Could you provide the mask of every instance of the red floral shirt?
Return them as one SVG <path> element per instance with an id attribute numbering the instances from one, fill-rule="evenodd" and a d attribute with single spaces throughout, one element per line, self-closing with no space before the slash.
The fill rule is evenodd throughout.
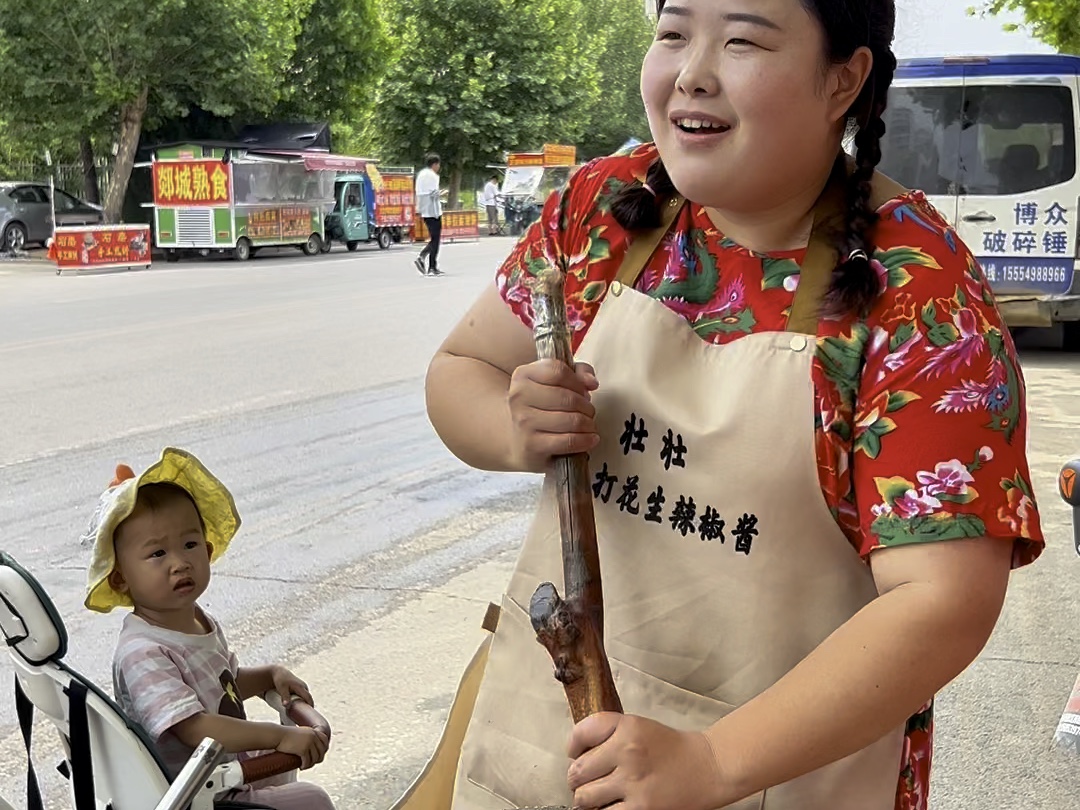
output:
<path id="1" fill-rule="evenodd" d="M 872 263 L 883 283 L 883 293 L 867 318 L 821 319 L 813 370 L 816 404 L 816 444 L 821 488 L 839 526 L 865 559 L 877 548 L 960 538 L 989 537 L 1014 539 L 1014 568 L 1032 562 L 1042 551 L 1043 541 L 1026 458 L 1025 386 L 1014 347 L 979 265 L 951 227 L 918 191 L 885 203 L 875 234 L 876 250 Z M 686 205 L 635 286 L 685 318 L 703 340 L 723 344 L 755 332 L 785 330 L 805 250 L 757 255 L 723 237 L 700 205 Z M 565 292 L 575 349 L 583 338 L 625 254 L 630 238 L 609 212 L 612 199 L 627 183 L 642 179 L 657 153 L 650 143 L 625 154 L 599 159 L 579 169 L 563 192 L 554 194 L 496 275 L 501 296 L 524 323 L 531 326 L 529 279 L 559 256 L 569 261 Z M 909 721 L 897 793 L 896 810 L 927 807 L 933 724 L 931 702 Z"/>

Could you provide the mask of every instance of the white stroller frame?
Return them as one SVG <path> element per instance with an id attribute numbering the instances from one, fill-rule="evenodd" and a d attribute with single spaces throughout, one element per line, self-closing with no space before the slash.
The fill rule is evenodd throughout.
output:
<path id="1" fill-rule="evenodd" d="M 262 806 L 217 798 L 248 783 L 298 769 L 299 758 L 275 752 L 241 762 L 222 762 L 225 753 L 221 745 L 208 738 L 197 748 L 180 774 L 170 783 L 167 770 L 146 732 L 129 718 L 109 696 L 63 661 L 68 645 L 66 629 L 51 599 L 37 580 L 8 555 L 0 551 L 0 625 L 15 668 L 15 694 L 18 717 L 28 752 L 27 809 L 43 809 L 30 752 L 33 713 L 36 708 L 51 721 L 60 736 L 65 754 L 58 769 L 69 781 L 73 810 L 273 810 Z M 286 708 L 275 692 L 264 698 L 281 713 L 283 723 L 292 725 L 294 720 L 329 731 L 329 726 L 310 707 L 294 702 Z M 12 810 L 1 797 L 0 810 Z"/>

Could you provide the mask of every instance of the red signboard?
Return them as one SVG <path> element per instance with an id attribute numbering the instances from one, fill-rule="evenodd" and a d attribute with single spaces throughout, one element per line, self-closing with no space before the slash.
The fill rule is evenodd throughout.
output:
<path id="1" fill-rule="evenodd" d="M 150 243 L 150 229 L 148 225 L 115 225 L 57 228 L 49 254 L 56 264 L 59 271 L 139 266 L 151 264 Z"/>
<path id="2" fill-rule="evenodd" d="M 396 226 L 406 227 L 413 220 L 415 205 L 413 179 L 411 175 L 391 174 L 381 174 L 382 188 L 376 191 L 376 225 L 383 227 Z"/>
<path id="3" fill-rule="evenodd" d="M 282 239 L 295 238 L 305 240 L 313 233 L 311 212 L 308 208 L 287 207 L 252 211 L 247 214 L 246 236 L 254 241 L 277 241 Z"/>
<path id="4" fill-rule="evenodd" d="M 461 210 L 443 212 L 441 238 L 444 242 L 459 239 L 479 239 L 479 212 L 475 210 Z M 414 223 L 414 240 L 419 241 L 426 241 L 430 237 L 423 220 L 417 216 Z"/>
<path id="5" fill-rule="evenodd" d="M 152 174 L 155 206 L 168 207 L 224 206 L 230 204 L 230 166 L 218 160 L 204 160 L 157 161 L 152 164 Z"/>

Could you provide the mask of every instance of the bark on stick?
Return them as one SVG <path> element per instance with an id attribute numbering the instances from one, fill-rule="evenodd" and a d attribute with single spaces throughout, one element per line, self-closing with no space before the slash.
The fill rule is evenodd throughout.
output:
<path id="1" fill-rule="evenodd" d="M 596 712 L 623 711 L 603 644 L 603 597 L 591 484 L 587 453 L 555 458 L 550 473 L 556 490 L 559 512 L 565 591 L 564 599 L 552 583 L 540 584 L 530 603 L 530 618 L 538 640 L 548 651 L 554 663 L 556 678 L 563 684 L 575 723 Z M 538 276 L 533 291 L 534 335 L 539 359 L 555 359 L 572 366 L 573 358 L 564 297 L 564 272 L 552 266 Z"/>

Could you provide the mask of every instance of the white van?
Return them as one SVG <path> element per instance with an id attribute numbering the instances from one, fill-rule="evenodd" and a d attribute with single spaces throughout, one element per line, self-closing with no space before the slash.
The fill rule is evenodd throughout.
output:
<path id="1" fill-rule="evenodd" d="M 1080 178 L 1077 174 L 1077 126 L 1080 119 L 1080 57 L 1054 55 L 902 59 L 889 98 L 881 171 L 908 187 L 923 190 L 934 205 L 950 220 L 979 260 L 1010 326 L 1046 326 L 1065 321 L 1066 345 L 1080 349 L 1080 278 L 1077 274 L 1080 218 Z"/>

